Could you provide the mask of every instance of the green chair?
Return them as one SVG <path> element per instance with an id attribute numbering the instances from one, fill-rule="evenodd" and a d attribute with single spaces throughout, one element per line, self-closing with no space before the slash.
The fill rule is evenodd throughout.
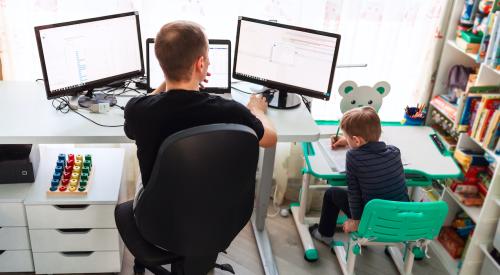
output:
<path id="1" fill-rule="evenodd" d="M 367 203 L 364 209 L 362 217 L 359 225 L 358 231 L 351 233 L 349 243 L 347 249 L 347 254 L 342 242 L 333 243 L 333 248 L 336 254 L 344 274 L 354 274 L 354 269 L 356 256 L 361 254 L 361 247 L 371 245 L 382 245 L 386 246 L 386 251 L 394 261 L 400 273 L 406 275 L 411 273 L 415 255 L 426 251 L 429 244 L 439 233 L 442 226 L 447 215 L 448 207 L 444 201 L 428 202 L 399 202 L 376 199 Z M 400 253 L 403 246 L 404 254 Z"/>

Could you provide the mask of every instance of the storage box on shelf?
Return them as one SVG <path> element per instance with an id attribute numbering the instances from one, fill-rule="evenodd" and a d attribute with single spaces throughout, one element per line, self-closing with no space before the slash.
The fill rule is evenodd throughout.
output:
<path id="1" fill-rule="evenodd" d="M 119 272 L 121 268 L 122 250 L 119 234 L 114 221 L 114 209 L 118 201 L 119 191 L 122 179 L 124 156 L 123 149 L 101 149 L 79 148 L 66 152 L 56 151 L 52 149 L 46 151 L 40 166 L 39 173 L 33 186 L 25 201 L 26 211 L 34 263 L 36 273 L 76 273 Z M 54 167 L 60 153 L 92 154 L 93 183 L 86 196 L 48 196 L 47 192 L 54 172 Z"/>

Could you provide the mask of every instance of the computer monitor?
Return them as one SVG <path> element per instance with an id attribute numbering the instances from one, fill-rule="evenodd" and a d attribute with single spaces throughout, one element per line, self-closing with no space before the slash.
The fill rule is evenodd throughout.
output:
<path id="1" fill-rule="evenodd" d="M 300 105 L 300 97 L 292 93 L 329 100 L 337 59 L 341 35 L 337 34 L 244 17 L 239 17 L 238 21 L 233 70 L 233 78 L 259 84 L 278 92 L 274 94 L 268 106 L 282 109 L 291 108 Z"/>
<path id="2" fill-rule="evenodd" d="M 93 95 L 92 90 L 118 80 L 122 80 L 143 75 L 144 71 L 139 19 L 138 12 L 125 13 L 35 27 L 35 33 L 44 80 L 47 98 L 52 99 L 63 96 L 80 94 L 87 90 L 86 96 L 79 98 L 79 106 L 88 107 L 92 104 L 107 101 L 113 104 L 117 100 L 112 96 L 97 94 Z"/>
<path id="3" fill-rule="evenodd" d="M 208 71 L 212 74 L 207 78 L 208 82 L 203 84 L 205 88 L 199 91 L 220 94 L 231 92 L 231 82 L 230 84 L 231 76 L 231 64 L 230 60 L 231 52 L 231 44 L 230 40 L 214 39 L 209 39 L 209 55 L 210 65 Z M 163 72 L 156 57 L 154 47 L 154 38 L 148 38 L 146 41 L 146 69 L 148 90 L 153 91 L 162 84 L 165 79 Z"/>

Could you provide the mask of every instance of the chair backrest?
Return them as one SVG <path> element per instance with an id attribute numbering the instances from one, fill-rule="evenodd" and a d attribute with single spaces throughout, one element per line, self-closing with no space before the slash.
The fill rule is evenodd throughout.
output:
<path id="1" fill-rule="evenodd" d="M 376 242 L 396 242 L 409 241 L 423 239 L 432 239 L 437 236 L 448 212 L 448 207 L 446 203 L 442 201 L 430 202 L 401 202 L 375 199 L 368 202 L 365 207 L 363 213 L 358 230 L 358 236 L 370 239 Z"/>
<path id="2" fill-rule="evenodd" d="M 136 223 L 141 234 L 148 242 L 183 256 L 201 256 L 224 251 L 249 220 L 253 209 L 256 170 L 259 152 L 258 138 L 253 130 L 246 126 L 234 124 L 213 124 L 191 128 L 177 133 L 167 138 L 160 147 L 150 179 L 138 201 L 134 212 Z"/>

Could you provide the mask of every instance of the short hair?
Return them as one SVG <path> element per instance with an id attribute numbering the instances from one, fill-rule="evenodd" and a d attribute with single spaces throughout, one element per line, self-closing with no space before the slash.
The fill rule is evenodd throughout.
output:
<path id="1" fill-rule="evenodd" d="M 366 142 L 374 141 L 378 141 L 381 135 L 381 124 L 380 119 L 374 108 L 368 106 L 359 108 L 355 108 L 348 111 L 342 117 L 340 126 L 344 133 L 345 133 L 349 136 L 358 136 L 363 138 Z"/>
<path id="2" fill-rule="evenodd" d="M 207 39 L 203 31 L 201 26 L 193 22 L 187 21 L 175 21 L 166 24 L 161 28 L 156 37 L 155 42 L 155 53 L 166 79 L 173 81 L 188 81 L 192 78 L 190 74 L 196 60 L 201 56 L 205 56 L 208 49 L 208 44 Z"/>

